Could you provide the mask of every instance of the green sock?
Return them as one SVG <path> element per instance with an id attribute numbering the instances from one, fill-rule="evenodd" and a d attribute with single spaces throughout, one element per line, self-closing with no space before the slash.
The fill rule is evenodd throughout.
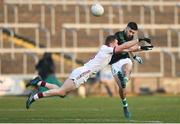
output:
<path id="1" fill-rule="evenodd" d="M 126 98 L 122 100 L 123 107 L 127 107 L 128 105 Z"/>

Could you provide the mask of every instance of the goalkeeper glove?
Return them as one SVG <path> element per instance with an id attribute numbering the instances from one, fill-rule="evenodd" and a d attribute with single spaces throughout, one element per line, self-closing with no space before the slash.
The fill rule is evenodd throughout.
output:
<path id="1" fill-rule="evenodd" d="M 151 49 L 155 46 L 150 45 L 152 46 L 140 46 L 140 49 L 143 50 L 147 51 L 148 50 L 153 50 Z"/>
<path id="2" fill-rule="evenodd" d="M 145 41 L 150 44 L 151 44 L 151 39 L 149 38 L 139 38 L 139 42 L 144 41 Z"/>
<path id="3" fill-rule="evenodd" d="M 133 59 L 137 61 L 139 64 L 143 64 L 143 61 L 141 57 L 136 55 L 132 57 L 134 58 Z"/>

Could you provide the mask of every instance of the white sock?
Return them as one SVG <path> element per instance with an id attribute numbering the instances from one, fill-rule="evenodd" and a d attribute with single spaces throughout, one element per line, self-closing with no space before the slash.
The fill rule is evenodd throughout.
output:
<path id="1" fill-rule="evenodd" d="M 36 84 L 39 86 L 41 86 L 42 81 L 40 81 Z"/>

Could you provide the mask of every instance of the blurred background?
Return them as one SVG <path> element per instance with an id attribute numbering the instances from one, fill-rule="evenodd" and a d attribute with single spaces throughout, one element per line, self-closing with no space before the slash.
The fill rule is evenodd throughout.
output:
<path id="1" fill-rule="evenodd" d="M 155 47 L 152 51 L 137 53 L 144 59 L 144 64 L 140 65 L 134 61 L 132 76 L 127 89 L 128 95 L 140 94 L 141 95 L 151 95 L 156 93 L 169 94 L 180 94 L 180 15 L 180 0 L 101 0 L 97 1 L 89 0 L 0 0 L 0 96 L 7 95 L 27 95 L 31 89 L 24 86 L 31 79 L 37 75 L 40 70 L 37 66 L 40 61 L 43 57 L 45 53 L 50 53 L 54 64 L 52 74 L 56 75 L 52 78 L 58 78 L 60 81 L 60 85 L 65 80 L 74 68 L 81 66 L 86 62 L 97 52 L 99 47 L 103 44 L 105 37 L 109 34 L 113 34 L 117 31 L 122 30 L 126 27 L 127 23 L 131 21 L 137 22 L 140 29 L 139 32 L 139 36 L 146 36 L 151 38 Z M 108 67 L 89 79 L 86 85 L 81 87 L 75 92 L 73 94 L 85 97 L 93 95 L 108 96 L 118 96 L 118 91 L 109 67 Z M 95 2 L 98 2 L 102 4 L 105 10 L 104 15 L 100 17 L 96 17 L 91 14 L 90 9 L 91 5 Z"/>

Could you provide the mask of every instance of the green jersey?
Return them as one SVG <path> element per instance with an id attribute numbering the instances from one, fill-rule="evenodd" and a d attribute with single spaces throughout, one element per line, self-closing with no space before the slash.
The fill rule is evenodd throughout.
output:
<path id="1" fill-rule="evenodd" d="M 120 32 L 116 32 L 115 35 L 116 36 L 118 41 L 118 45 L 120 45 L 124 43 L 133 39 L 133 37 L 129 38 L 127 38 L 124 31 L 118 31 Z M 122 53 L 115 54 L 113 55 L 109 64 L 111 65 L 111 64 L 115 63 L 121 59 L 130 58 L 129 54 L 127 53 L 129 52 L 120 52 Z"/>

